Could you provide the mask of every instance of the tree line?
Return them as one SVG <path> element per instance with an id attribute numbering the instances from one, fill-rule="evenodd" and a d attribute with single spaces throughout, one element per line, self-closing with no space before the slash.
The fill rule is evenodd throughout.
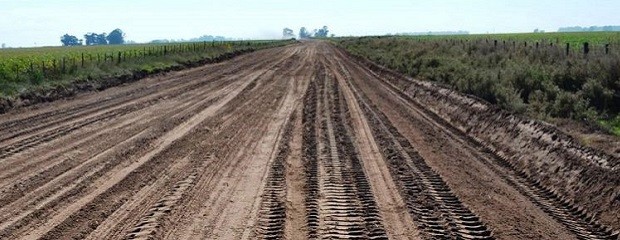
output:
<path id="1" fill-rule="evenodd" d="M 328 37 L 329 31 L 327 26 L 323 26 L 322 28 L 310 31 L 305 27 L 301 27 L 298 35 L 300 39 L 317 38 L 323 38 Z M 284 28 L 283 31 L 283 37 L 284 39 L 295 38 L 295 35 L 292 29 L 288 28 Z M 334 37 L 336 35 L 332 34 L 331 33 L 330 37 Z"/>
<path id="2" fill-rule="evenodd" d="M 611 31 L 620 31 L 620 26 L 595 26 L 585 27 L 576 26 L 572 27 L 562 27 L 558 29 L 558 32 L 586 32 Z"/>
<path id="3" fill-rule="evenodd" d="M 84 39 L 79 39 L 76 36 L 67 34 L 61 36 L 60 40 L 63 46 L 68 46 L 91 45 L 106 45 L 111 44 L 109 45 L 125 44 L 125 34 L 122 30 L 117 28 L 108 34 L 104 33 L 99 34 L 90 32 L 84 35 Z"/>

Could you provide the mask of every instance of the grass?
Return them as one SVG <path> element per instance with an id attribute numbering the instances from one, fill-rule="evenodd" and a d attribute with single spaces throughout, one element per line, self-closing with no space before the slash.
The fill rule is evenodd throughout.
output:
<path id="1" fill-rule="evenodd" d="M 433 36 L 390 36 L 351 38 L 339 38 L 334 41 L 352 54 L 363 57 L 409 76 L 424 80 L 436 82 L 465 93 L 474 95 L 510 111 L 543 120 L 551 120 L 555 118 L 567 118 L 599 126 L 617 134 L 620 123 L 617 116 L 620 112 L 620 33 L 612 32 L 597 32 L 593 33 L 551 33 Z M 584 54 L 583 45 L 587 41 L 590 49 L 589 54 Z M 570 44 L 569 52 L 566 54 L 566 43 Z M 609 53 L 605 51 L 605 44 L 609 44 Z"/>
<path id="2" fill-rule="evenodd" d="M 603 126 L 610 132 L 618 136 L 620 136 L 620 116 L 616 116 L 615 118 L 606 120 L 604 119 L 599 120 L 599 124 L 602 126 Z"/>

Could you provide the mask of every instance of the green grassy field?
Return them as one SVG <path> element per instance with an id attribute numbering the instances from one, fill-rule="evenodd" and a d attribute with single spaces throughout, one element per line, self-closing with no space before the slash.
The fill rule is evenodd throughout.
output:
<path id="1" fill-rule="evenodd" d="M 620 122 L 617 117 L 620 112 L 620 32 L 592 32 L 590 33 L 541 33 L 441 36 L 385 36 L 354 38 L 341 38 L 334 41 L 352 54 L 360 56 L 415 78 L 436 82 L 465 93 L 474 95 L 510 111 L 530 116 L 538 119 L 551 121 L 556 118 L 570 118 L 617 133 L 620 128 Z M 583 45 L 588 42 L 589 52 L 585 54 Z M 570 46 L 567 53 L 566 42 Z"/>
<path id="2" fill-rule="evenodd" d="M 605 44 L 616 45 L 620 45 L 620 32 L 570 32 L 566 33 L 560 32 L 553 32 L 551 33 L 521 33 L 499 34 L 481 34 L 459 35 L 451 35 L 427 36 L 423 35 L 417 36 L 392 36 L 395 37 L 410 39 L 427 40 L 438 40 L 492 40 L 505 41 L 509 44 L 514 41 L 520 43 L 527 42 L 531 43 L 540 42 L 559 44 L 563 45 L 569 43 L 571 47 L 580 48 L 584 42 L 588 42 L 594 45 L 602 46 Z"/>
<path id="3" fill-rule="evenodd" d="M 206 42 L 190 43 L 156 44 L 107 45 L 91 46 L 53 47 L 29 48 L 0 49 L 0 97 L 13 97 L 36 88 L 46 88 L 70 83 L 77 80 L 87 80 L 107 78 L 137 71 L 153 72 L 173 66 L 214 58 L 220 55 L 237 51 L 252 50 L 290 43 L 286 41 L 230 41 L 228 42 Z"/>

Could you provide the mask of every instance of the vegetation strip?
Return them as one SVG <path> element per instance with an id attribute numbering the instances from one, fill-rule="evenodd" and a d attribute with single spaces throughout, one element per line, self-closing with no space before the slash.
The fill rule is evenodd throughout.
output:
<path id="1" fill-rule="evenodd" d="M 337 40 L 338 44 L 354 55 L 363 57 L 406 75 L 446 85 L 461 92 L 474 95 L 507 110 L 543 120 L 552 121 L 557 118 L 568 118 L 577 120 L 593 126 L 602 127 L 612 132 L 620 130 L 620 36 L 616 33 L 564 33 L 546 34 L 520 34 L 453 36 L 387 37 L 344 38 Z"/>

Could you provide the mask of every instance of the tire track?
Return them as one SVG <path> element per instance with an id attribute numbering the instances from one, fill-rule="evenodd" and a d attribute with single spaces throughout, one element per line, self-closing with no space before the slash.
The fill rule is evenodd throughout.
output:
<path id="1" fill-rule="evenodd" d="M 341 104 L 341 94 L 336 83 L 332 81 L 326 75 L 324 66 L 320 66 L 317 75 L 318 79 L 313 80 L 305 97 L 304 116 L 304 123 L 305 127 L 302 148 L 307 153 L 304 157 L 307 182 L 306 208 L 309 238 L 325 237 L 330 238 L 362 238 L 383 239 L 387 237 L 371 191 L 357 152 L 350 137 L 350 133 L 345 126 L 345 115 L 349 113 L 346 104 Z M 319 115 L 314 111 L 319 110 Z"/>
<path id="2" fill-rule="evenodd" d="M 213 192 L 206 195 L 207 202 L 198 214 L 205 216 L 195 218 L 188 229 L 192 234 L 182 234 L 180 238 L 195 239 L 212 238 L 235 239 L 245 239 L 252 238 L 256 233 L 256 223 L 258 219 L 261 200 L 260 196 L 264 189 L 269 170 L 269 166 L 276 156 L 278 147 L 285 123 L 299 103 L 296 93 L 305 86 L 305 79 L 295 80 L 292 77 L 297 75 L 306 68 L 305 59 L 300 57 L 301 51 L 294 49 L 284 62 L 278 63 L 274 70 L 261 77 L 245 98 L 241 99 L 241 103 L 230 105 L 234 111 L 240 111 L 241 117 L 224 117 L 224 123 L 230 123 L 231 127 L 235 125 L 250 125 L 253 129 L 243 128 L 241 132 L 241 142 L 236 142 L 229 150 L 231 155 L 223 156 L 221 161 L 225 161 L 223 176 L 218 179 L 211 180 L 207 189 Z M 244 179 L 236 178 L 237 173 L 243 175 Z M 170 234 L 171 239 L 178 237 Z M 259 183 L 257 188 L 252 184 Z M 210 212 L 210 216 L 203 215 Z"/>
<path id="3" fill-rule="evenodd" d="M 319 195 L 318 165 L 317 132 L 316 124 L 317 120 L 318 102 L 317 97 L 318 93 L 316 75 L 310 83 L 304 98 L 303 111 L 303 117 L 302 121 L 303 127 L 303 132 L 302 143 L 304 174 L 306 182 L 305 197 L 304 202 L 305 202 L 307 217 L 306 221 L 309 239 L 314 239 L 318 238 L 319 217 L 318 201 Z"/>
<path id="4" fill-rule="evenodd" d="M 292 114 L 285 126 L 283 132 L 276 155 L 269 172 L 267 179 L 267 184 L 264 190 L 263 199 L 259 213 L 256 232 L 258 237 L 262 239 L 282 239 L 284 235 L 286 216 L 285 206 L 286 192 L 286 180 L 285 175 L 286 167 L 285 162 L 291 152 L 290 143 L 292 136 L 292 130 L 296 114 Z"/>
<path id="5" fill-rule="evenodd" d="M 393 175 L 407 204 L 408 209 L 421 231 L 429 237 L 435 238 L 464 239 L 493 239 L 492 234 L 476 215 L 471 212 L 451 191 L 447 185 L 436 172 L 429 167 L 425 161 L 402 135 L 392 125 L 385 115 L 373 105 L 369 104 L 369 100 L 350 85 L 350 79 L 348 79 L 349 86 L 353 91 L 362 110 L 367 116 L 378 144 L 382 150 L 382 154 L 389 164 Z M 350 74 L 341 66 L 344 76 L 350 78 Z"/>
<path id="6" fill-rule="evenodd" d="M 156 232 L 160 227 L 159 221 L 167 214 L 172 211 L 188 189 L 192 187 L 197 175 L 194 173 L 181 181 L 177 182 L 169 192 L 152 206 L 145 215 L 141 217 L 137 225 L 126 235 L 125 239 L 152 239 Z"/>

